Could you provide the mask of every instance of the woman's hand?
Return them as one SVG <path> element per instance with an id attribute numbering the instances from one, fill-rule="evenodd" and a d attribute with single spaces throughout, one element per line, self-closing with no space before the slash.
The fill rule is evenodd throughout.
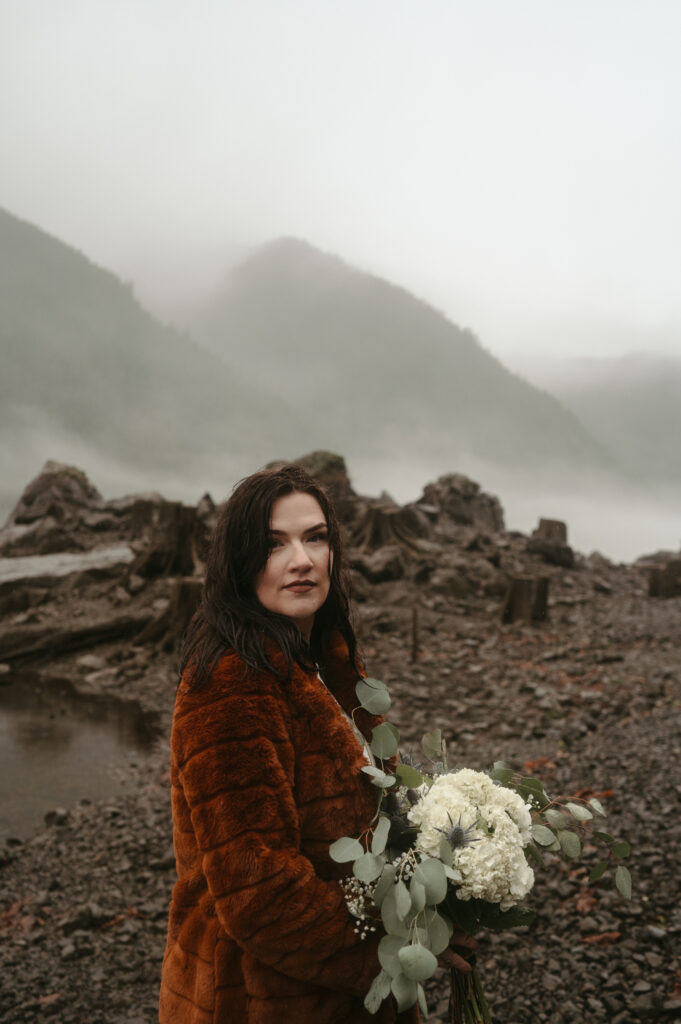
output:
<path id="1" fill-rule="evenodd" d="M 462 930 L 455 928 L 450 940 L 449 947 L 440 954 L 437 958 L 439 966 L 448 969 L 456 969 L 463 973 L 471 973 L 472 965 L 463 953 L 463 951 L 474 954 L 477 950 L 477 941 Z M 455 952 L 458 948 L 462 952 Z"/>

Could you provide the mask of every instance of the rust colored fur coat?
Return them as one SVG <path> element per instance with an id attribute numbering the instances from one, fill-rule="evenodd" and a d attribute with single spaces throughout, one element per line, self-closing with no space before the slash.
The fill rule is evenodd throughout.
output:
<path id="1" fill-rule="evenodd" d="M 233 652 L 220 659 L 206 687 L 192 694 L 184 677 L 177 694 L 171 742 L 171 776 L 175 850 L 178 878 L 173 890 L 160 998 L 160 1024 L 384 1024 L 398 1020 L 389 999 L 373 1017 L 364 1010 L 362 1000 L 379 968 L 376 951 L 379 933 L 362 942 L 355 933 L 337 878 L 347 872 L 328 858 L 329 844 L 342 835 L 360 835 L 376 813 L 377 790 L 361 772 L 363 752 L 330 692 L 317 677 L 296 667 L 289 683 L 269 674 L 244 673 L 243 664 Z M 335 641 L 328 686 L 347 713 L 358 706 L 354 688 L 358 675 L 351 667 L 344 641 Z M 367 737 L 378 720 L 361 711 L 354 718 Z M 283 667 L 283 657 L 276 650 L 271 660 Z M 413 1022 L 418 1016 L 409 1012 L 398 1019 Z"/>

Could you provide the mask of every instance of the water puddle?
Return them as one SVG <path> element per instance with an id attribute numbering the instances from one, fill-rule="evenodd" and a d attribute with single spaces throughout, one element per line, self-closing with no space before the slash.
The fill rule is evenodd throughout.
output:
<path id="1" fill-rule="evenodd" d="M 141 711 L 137 705 L 108 696 L 92 696 L 78 693 L 67 679 L 48 679 L 35 673 L 23 671 L 2 676 L 0 680 L 0 840 L 10 835 L 27 839 L 42 822 L 46 812 L 57 807 L 69 807 L 82 798 L 101 800 L 125 791 L 126 769 L 134 765 L 142 768 L 160 734 L 156 716 Z"/>

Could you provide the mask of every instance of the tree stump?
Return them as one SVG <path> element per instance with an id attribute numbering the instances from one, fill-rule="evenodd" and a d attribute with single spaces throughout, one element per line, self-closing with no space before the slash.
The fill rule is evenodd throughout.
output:
<path id="1" fill-rule="evenodd" d="M 131 565 L 131 572 L 145 578 L 153 578 L 165 576 L 190 576 L 195 570 L 195 535 L 197 524 L 197 512 L 195 508 L 186 506 L 178 502 L 166 502 L 159 510 L 148 547 L 140 553 Z"/>
<path id="2" fill-rule="evenodd" d="M 185 632 L 201 601 L 202 581 L 192 577 L 176 579 L 173 585 L 167 608 L 157 618 L 152 620 L 138 635 L 134 641 L 135 645 L 160 642 L 161 650 L 168 651 L 178 650 Z"/>
<path id="3" fill-rule="evenodd" d="M 427 516 L 414 508 L 393 506 L 383 502 L 370 502 L 351 529 L 351 541 L 354 546 L 371 551 L 385 546 L 396 545 L 420 551 L 419 540 L 430 536 L 431 528 Z"/>
<path id="4" fill-rule="evenodd" d="M 540 518 L 537 529 L 533 532 L 533 536 L 539 539 L 559 544 L 567 544 L 567 526 L 563 521 Z"/>
<path id="5" fill-rule="evenodd" d="M 507 594 L 503 605 L 501 618 L 503 623 L 509 623 L 520 620 L 530 623 L 547 621 L 548 615 L 548 603 L 549 581 L 548 577 L 516 576 L 511 578 Z"/>
<path id="6" fill-rule="evenodd" d="M 681 595 L 681 559 L 672 559 L 664 565 L 653 566 L 650 571 L 648 586 L 648 596 L 654 598 L 669 598 Z"/>
<path id="7" fill-rule="evenodd" d="M 561 521 L 542 518 L 528 540 L 526 550 L 530 553 L 539 555 L 546 563 L 573 569 L 575 560 L 573 550 L 567 543 L 567 528 L 565 523 Z"/>

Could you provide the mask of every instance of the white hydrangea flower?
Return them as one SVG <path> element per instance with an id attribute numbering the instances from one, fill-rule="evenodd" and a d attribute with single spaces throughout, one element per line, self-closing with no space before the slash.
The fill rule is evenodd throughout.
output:
<path id="1" fill-rule="evenodd" d="M 484 773 L 465 769 L 438 777 L 426 795 L 409 810 L 408 819 L 421 828 L 415 845 L 418 852 L 428 856 L 439 857 L 441 839 L 454 825 L 467 832 L 466 840 L 453 848 L 453 863 L 464 879 L 457 887 L 457 896 L 463 900 L 476 898 L 497 904 L 505 911 L 524 898 L 534 885 L 534 874 L 527 862 L 523 850 L 531 838 L 531 817 L 529 808 L 518 794 L 511 790 L 497 785 Z M 490 832 L 489 836 L 475 826 L 480 818 L 487 822 Z"/>

